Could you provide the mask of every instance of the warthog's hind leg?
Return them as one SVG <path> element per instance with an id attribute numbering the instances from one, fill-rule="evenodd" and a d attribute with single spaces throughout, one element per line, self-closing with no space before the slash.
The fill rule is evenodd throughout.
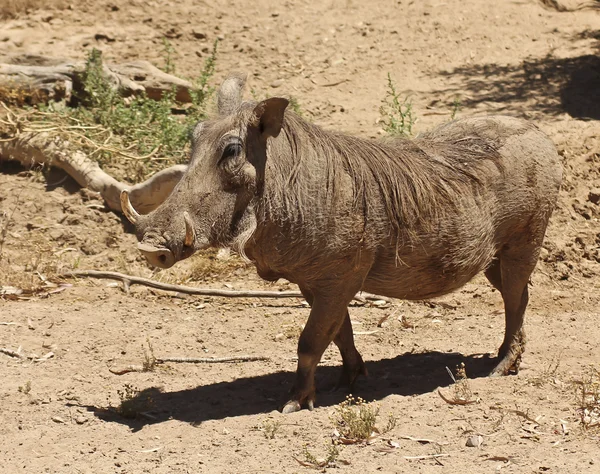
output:
<path id="1" fill-rule="evenodd" d="M 336 388 L 349 387 L 352 389 L 354 382 L 359 375 L 367 376 L 368 373 L 362 358 L 355 346 L 351 321 L 347 311 L 344 321 L 334 340 L 334 341 L 340 352 L 343 362 L 343 371 Z"/>
<path id="2" fill-rule="evenodd" d="M 498 351 L 499 362 L 492 372 L 491 376 L 504 375 L 518 372 L 522 354 L 524 352 L 526 340 L 523 325 L 525 312 L 528 302 L 528 283 L 539 253 L 539 247 L 526 246 L 521 248 L 517 256 L 514 250 L 509 253 L 499 255 L 499 261 L 494 262 L 490 268 L 486 271 L 486 275 L 492 284 L 501 292 L 505 308 L 505 335 L 504 340 Z"/>

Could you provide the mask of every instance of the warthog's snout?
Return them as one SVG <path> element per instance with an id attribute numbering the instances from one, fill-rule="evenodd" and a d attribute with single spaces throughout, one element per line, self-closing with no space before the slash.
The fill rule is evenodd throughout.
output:
<path id="1" fill-rule="evenodd" d="M 129 199 L 129 194 L 128 190 L 123 190 L 120 197 L 123 213 L 132 224 L 136 225 L 137 231 L 143 235 L 142 241 L 138 245 L 138 249 L 146 258 L 151 265 L 161 268 L 169 268 L 175 264 L 178 260 L 184 259 L 192 255 L 195 251 L 196 239 L 196 234 L 193 221 L 187 211 L 183 211 L 183 223 L 185 226 L 185 235 L 182 240 L 183 245 L 177 244 L 170 239 L 166 239 L 161 233 L 147 228 L 148 220 L 146 216 L 141 216 L 133 207 Z"/>
<path id="2" fill-rule="evenodd" d="M 151 265 L 164 269 L 172 267 L 176 261 L 175 256 L 172 251 L 166 248 L 159 248 L 143 243 L 138 243 L 138 249 L 146 258 Z"/>

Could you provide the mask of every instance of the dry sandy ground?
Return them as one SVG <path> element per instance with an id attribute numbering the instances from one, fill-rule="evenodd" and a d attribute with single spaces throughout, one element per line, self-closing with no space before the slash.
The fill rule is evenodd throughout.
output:
<path id="1" fill-rule="evenodd" d="M 380 405 L 380 426 L 391 412 L 398 424 L 371 444 L 339 447 L 338 472 L 543 473 L 600 473 L 599 433 L 582 425 L 577 381 L 584 381 L 590 366 L 599 367 L 600 181 L 600 12 L 557 13 L 531 0 L 511 3 L 476 0 L 358 2 L 354 0 L 222 2 L 116 0 L 74 2 L 69 10 L 31 12 L 18 19 L 0 23 L 1 51 L 84 57 L 91 47 L 101 48 L 108 60 L 146 59 L 163 65 L 162 38 L 166 35 L 176 49 L 177 73 L 191 77 L 198 73 L 214 39 L 221 38 L 217 80 L 233 69 L 248 70 L 256 95 L 293 95 L 310 121 L 372 138 L 381 134 L 379 109 L 389 71 L 403 95 L 411 97 L 418 119 L 417 132 L 450 119 L 455 100 L 460 102 L 459 116 L 500 112 L 530 118 L 554 138 L 565 164 L 565 183 L 539 265 L 533 276 L 527 323 L 529 343 L 520 375 L 493 379 L 482 377 L 490 362 L 481 356 L 495 351 L 504 333 L 501 300 L 482 277 L 440 301 L 351 308 L 358 345 L 371 374 L 357 384 L 355 394 Z M 38 362 L 0 355 L 0 471 L 4 473 L 203 472 L 218 473 L 311 472 L 294 459 L 306 460 L 304 450 L 325 458 L 343 392 L 329 392 L 340 372 L 340 356 L 330 347 L 317 374 L 319 391 L 316 409 L 283 416 L 275 410 L 293 380 L 295 343 L 309 311 L 297 300 L 232 300 L 178 296 L 134 287 L 129 295 L 105 281 L 73 281 L 63 292 L 16 301 L 0 300 L 0 324 L 0 346 L 41 357 L 52 351 L 54 357 Z M 285 282 L 267 286 L 237 260 L 225 262 L 203 255 L 165 272 L 153 272 L 137 254 L 131 228 L 60 174 L 44 175 L 0 163 L 0 214 L 6 233 L 0 265 L 0 285 L 39 286 L 43 277 L 73 267 L 115 270 L 221 288 L 288 288 Z M 150 372 L 115 375 L 108 368 L 141 363 L 149 340 L 157 357 L 259 355 L 271 360 L 230 364 L 162 364 Z M 465 362 L 474 404 L 450 406 L 436 393 L 437 386 L 450 396 L 454 389 L 446 368 Z M 129 419 L 114 412 L 128 386 L 139 390 L 136 419 Z M 481 436 L 480 447 L 466 447 L 468 437 Z M 404 457 L 447 453 L 444 457 L 414 460 Z M 422 444 L 403 436 L 432 439 L 437 443 Z M 382 328 L 376 325 L 384 315 L 391 315 Z"/>

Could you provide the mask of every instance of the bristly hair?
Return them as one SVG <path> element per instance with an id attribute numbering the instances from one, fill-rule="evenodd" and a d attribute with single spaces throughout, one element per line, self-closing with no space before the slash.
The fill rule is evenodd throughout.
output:
<path id="1" fill-rule="evenodd" d="M 463 199 L 476 199 L 482 183 L 494 174 L 502 173 L 498 150 L 503 144 L 502 130 L 492 133 L 485 131 L 489 124 L 482 121 L 481 127 L 471 127 L 462 134 L 456 134 L 456 124 L 453 130 L 443 127 L 412 140 L 404 139 L 368 140 L 324 130 L 302 119 L 287 110 L 280 138 L 269 141 L 268 168 L 261 208 L 263 218 L 298 223 L 297 230 L 309 237 L 331 227 L 329 219 L 335 215 L 335 207 L 342 195 L 353 198 L 353 212 L 360 215 L 365 227 L 370 226 L 369 231 L 387 234 L 370 236 L 380 240 L 387 237 L 414 244 L 422 233 L 433 231 L 449 207 L 461 206 Z M 384 208 L 386 215 L 379 215 Z M 309 220 L 312 225 L 303 225 Z"/>

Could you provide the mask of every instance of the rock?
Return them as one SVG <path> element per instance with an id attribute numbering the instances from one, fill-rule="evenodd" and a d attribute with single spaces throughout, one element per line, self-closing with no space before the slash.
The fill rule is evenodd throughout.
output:
<path id="1" fill-rule="evenodd" d="M 195 39 L 199 39 L 202 40 L 207 38 L 207 35 L 204 33 L 199 31 L 193 30 L 192 31 L 192 35 Z"/>
<path id="2" fill-rule="evenodd" d="M 600 188 L 595 188 L 591 190 L 590 191 L 588 195 L 588 200 L 594 204 L 596 204 L 596 205 L 600 204 Z"/>
<path id="3" fill-rule="evenodd" d="M 270 84 L 272 88 L 277 88 L 283 85 L 285 81 L 282 79 L 278 79 L 276 80 Z"/>
<path id="4" fill-rule="evenodd" d="M 181 37 L 182 35 L 178 28 L 174 27 L 169 28 L 164 34 L 165 37 L 169 39 L 176 39 Z"/>
<path id="5" fill-rule="evenodd" d="M 88 421 L 87 418 L 82 415 L 75 417 L 75 422 L 80 425 L 86 423 Z"/>
<path id="6" fill-rule="evenodd" d="M 469 447 L 475 447 L 479 448 L 483 443 L 483 437 L 480 435 L 473 435 L 468 438 L 466 442 L 466 446 Z"/>
<path id="7" fill-rule="evenodd" d="M 96 33 L 93 38 L 97 41 L 101 41 L 112 42 L 116 41 L 116 38 L 113 36 L 103 32 L 104 33 Z"/>

